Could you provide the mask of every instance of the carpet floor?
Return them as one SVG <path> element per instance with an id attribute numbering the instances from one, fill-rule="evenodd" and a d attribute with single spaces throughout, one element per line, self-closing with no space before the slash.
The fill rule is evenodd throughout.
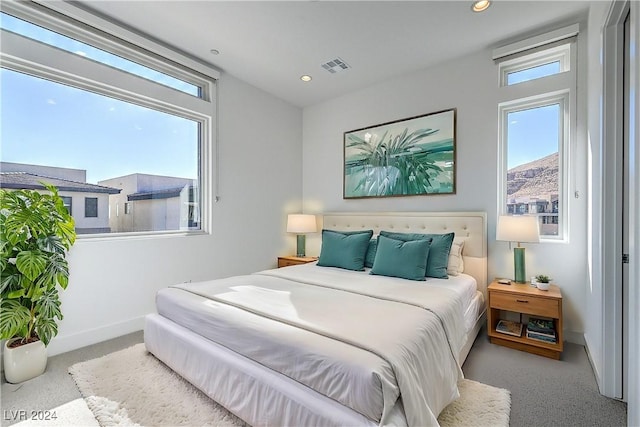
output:
<path id="1" fill-rule="evenodd" d="M 210 399 L 145 350 L 144 343 L 95 359 L 73 365 L 69 369 L 81 393 L 101 426 L 128 425 L 158 426 L 163 425 L 223 426 L 236 427 L 246 426 L 244 422 Z M 509 426 L 510 393 L 506 390 L 469 380 L 462 380 L 459 385 L 461 397 L 446 408 L 439 417 L 441 426 Z"/>
<path id="2" fill-rule="evenodd" d="M 496 387 L 511 390 L 511 406 L 510 423 L 511 427 L 527 427 L 531 426 L 548 427 L 621 427 L 627 425 L 626 403 L 601 396 L 584 347 L 566 341 L 562 359 L 558 361 L 491 344 L 483 327 L 462 368 L 466 378 Z M 50 357 L 45 374 L 21 384 L 10 384 L 3 381 L 1 388 L 0 408 L 2 416 L 0 422 L 2 426 L 14 426 L 25 418 L 22 414 L 48 410 L 55 410 L 62 405 L 77 400 L 86 406 L 72 376 L 68 372 L 68 368 L 74 364 L 103 356 L 143 342 L 143 332 L 140 331 L 55 356 Z"/>

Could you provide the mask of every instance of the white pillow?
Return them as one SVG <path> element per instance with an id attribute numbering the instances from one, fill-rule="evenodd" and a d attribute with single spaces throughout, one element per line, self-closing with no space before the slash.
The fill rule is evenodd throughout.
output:
<path id="1" fill-rule="evenodd" d="M 461 238 L 454 238 L 451 248 L 448 261 L 447 273 L 452 276 L 456 276 L 464 271 L 464 263 L 462 255 L 465 240 Z"/>

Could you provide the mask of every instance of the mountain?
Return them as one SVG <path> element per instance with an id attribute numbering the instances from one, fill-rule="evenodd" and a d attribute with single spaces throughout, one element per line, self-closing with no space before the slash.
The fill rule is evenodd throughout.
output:
<path id="1" fill-rule="evenodd" d="M 515 167 L 507 171 L 507 194 L 510 199 L 516 199 L 534 197 L 544 197 L 552 194 L 557 195 L 559 186 L 558 185 L 559 156 L 557 152 L 550 155 L 519 166 Z"/>

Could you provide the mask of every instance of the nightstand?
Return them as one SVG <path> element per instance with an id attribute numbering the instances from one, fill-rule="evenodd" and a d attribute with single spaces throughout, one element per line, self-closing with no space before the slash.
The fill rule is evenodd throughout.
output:
<path id="1" fill-rule="evenodd" d="M 287 256 L 278 257 L 278 268 L 308 263 L 313 262 L 318 260 L 318 257 L 307 257 Z"/>
<path id="2" fill-rule="evenodd" d="M 513 283 L 509 285 L 500 284 L 495 281 L 488 286 L 488 334 L 492 343 L 560 360 L 560 356 L 563 349 L 563 333 L 562 296 L 560 290 L 556 285 L 552 285 L 548 291 L 541 291 L 527 283 L 523 284 Z M 549 343 L 530 339 L 526 337 L 526 322 L 524 322 L 522 334 L 518 337 L 496 332 L 496 326 L 499 320 L 500 310 L 523 314 L 553 319 L 555 326 L 557 339 L 557 343 Z"/>

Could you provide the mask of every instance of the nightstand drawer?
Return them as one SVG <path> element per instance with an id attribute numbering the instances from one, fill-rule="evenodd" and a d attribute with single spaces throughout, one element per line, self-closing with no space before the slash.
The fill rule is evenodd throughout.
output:
<path id="1" fill-rule="evenodd" d="M 560 315 L 559 301 L 554 299 L 541 298 L 529 295 L 522 295 L 506 294 L 498 292 L 493 292 L 491 296 L 491 308 L 518 312 L 528 314 L 533 314 L 545 317 L 558 318 Z"/>

